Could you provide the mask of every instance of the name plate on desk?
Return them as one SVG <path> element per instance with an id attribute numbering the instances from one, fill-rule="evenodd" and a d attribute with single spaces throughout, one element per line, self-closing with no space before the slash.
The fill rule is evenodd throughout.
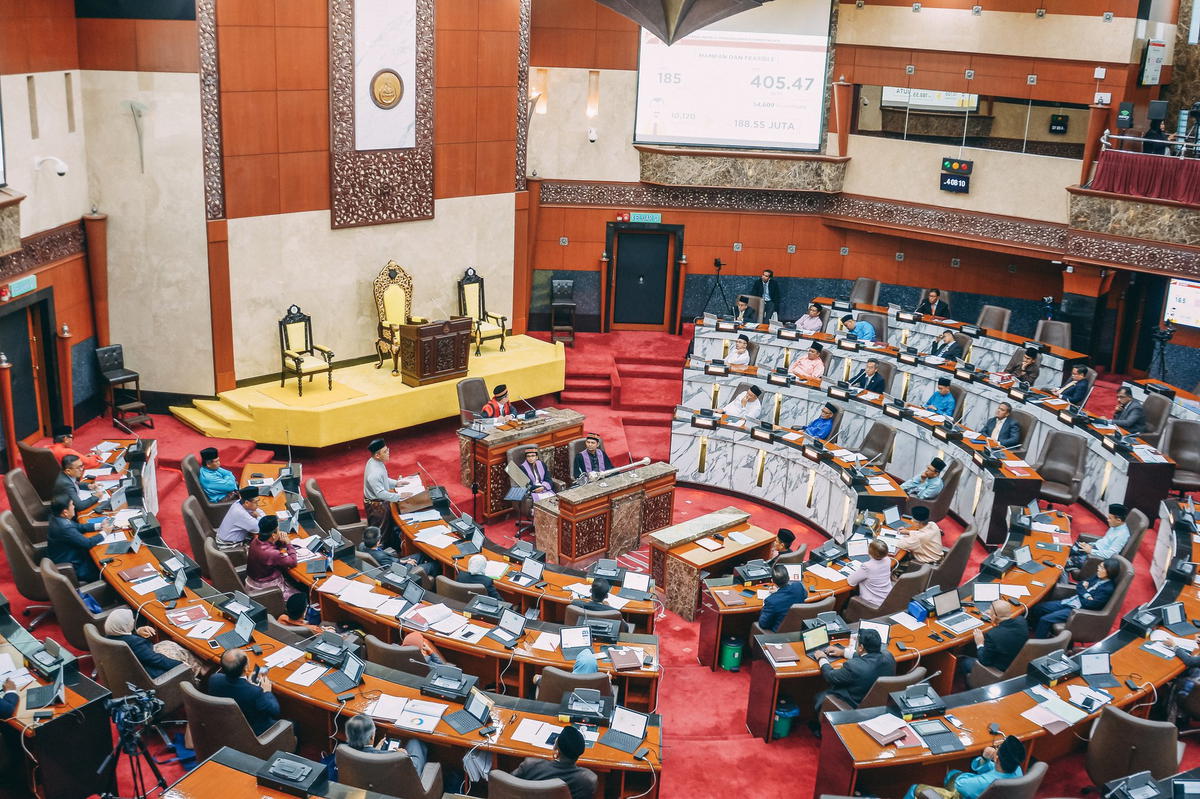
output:
<path id="1" fill-rule="evenodd" d="M 973 338 L 977 338 L 984 334 L 984 329 L 976 325 L 962 324 L 959 329 L 959 331 Z"/>
<path id="2" fill-rule="evenodd" d="M 852 351 L 858 351 L 860 348 L 860 343 L 857 339 L 843 338 L 839 338 L 837 341 L 837 348 Z"/>
<path id="3" fill-rule="evenodd" d="M 1026 341 L 1022 346 L 1023 349 L 1034 349 L 1040 353 L 1044 353 L 1048 351 L 1048 346 L 1040 342 L 1032 341 Z"/>
<path id="4" fill-rule="evenodd" d="M 846 469 L 841 471 L 841 480 L 849 487 L 858 487 L 867 485 L 867 477 L 856 470 L 857 469 Z"/>
<path id="5" fill-rule="evenodd" d="M 896 320 L 904 322 L 915 323 L 921 321 L 923 317 L 921 314 L 914 312 L 909 312 L 897 310 L 896 315 Z"/>
<path id="6" fill-rule="evenodd" d="M 709 416 L 693 415 L 691 419 L 691 425 L 697 428 L 710 430 L 715 429 L 717 421 L 715 417 Z"/>
<path id="7" fill-rule="evenodd" d="M 1027 394 L 1026 390 L 1019 388 L 1015 383 L 1014 386 L 1008 389 L 1007 396 L 1012 399 L 1023 403 L 1026 399 Z"/>
<path id="8" fill-rule="evenodd" d="M 826 449 L 806 444 L 803 448 L 803 453 L 806 458 L 815 462 L 827 461 L 832 459 L 832 455 Z"/>
<path id="9" fill-rule="evenodd" d="M 976 451 L 972 458 L 975 464 L 982 467 L 990 467 L 992 468 L 999 467 L 1001 463 L 1000 459 L 983 451 Z"/>
<path id="10" fill-rule="evenodd" d="M 943 441 L 952 441 L 961 440 L 963 437 L 962 431 L 955 429 L 946 427 L 942 425 L 938 425 L 932 429 L 934 437 Z"/>
<path id="11" fill-rule="evenodd" d="M 883 408 L 884 414 L 892 418 L 900 419 L 905 418 L 906 414 L 906 408 L 889 403 L 884 405 Z"/>
<path id="12" fill-rule="evenodd" d="M 832 304 L 833 310 L 844 311 L 850 311 L 855 307 L 854 303 L 848 300 L 835 300 Z"/>
<path id="13" fill-rule="evenodd" d="M 1070 425 L 1074 425 L 1076 421 L 1075 415 L 1068 408 L 1058 412 L 1058 419 L 1065 424 Z"/>
<path id="14" fill-rule="evenodd" d="M 752 439 L 766 443 L 772 443 L 774 438 L 774 430 L 770 423 L 766 423 L 768 426 L 757 425 L 751 428 L 750 433 Z"/>
<path id="15" fill-rule="evenodd" d="M 728 365 L 722 362 L 719 363 L 714 361 L 705 364 L 704 373 L 705 375 L 716 376 L 725 376 L 729 374 L 729 369 Z"/>
<path id="16" fill-rule="evenodd" d="M 739 326 L 737 322 L 733 320 L 724 320 L 718 319 L 715 324 L 715 329 L 719 332 L 735 332 L 738 330 Z"/>
<path id="17" fill-rule="evenodd" d="M 898 359 L 902 364 L 913 365 L 918 365 L 921 360 L 919 353 L 900 352 L 898 355 Z"/>
<path id="18" fill-rule="evenodd" d="M 793 381 L 792 375 L 785 373 L 780 373 L 776 371 L 773 371 L 767 374 L 766 381 L 768 384 L 778 386 L 790 386 Z"/>
<path id="19" fill-rule="evenodd" d="M 799 340 L 801 337 L 801 331 L 794 328 L 781 327 L 777 329 L 776 334 L 778 339 L 793 341 Z"/>
<path id="20" fill-rule="evenodd" d="M 965 382 L 972 382 L 975 380 L 976 374 L 974 367 L 968 364 L 956 367 L 954 373 L 956 378 Z"/>
<path id="21" fill-rule="evenodd" d="M 831 385 L 827 390 L 827 395 L 830 397 L 842 400 L 848 400 L 850 397 L 851 388 L 835 385 Z"/>

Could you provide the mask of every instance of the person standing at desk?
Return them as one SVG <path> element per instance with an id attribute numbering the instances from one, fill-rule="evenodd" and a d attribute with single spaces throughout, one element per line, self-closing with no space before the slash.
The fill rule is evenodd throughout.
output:
<path id="1" fill-rule="evenodd" d="M 940 562 L 944 554 L 942 543 L 942 531 L 936 523 L 930 520 L 930 512 L 927 506 L 917 505 L 911 509 L 911 517 L 922 526 L 901 537 L 896 544 L 898 548 L 906 550 L 910 557 L 908 564 L 922 564 L 935 565 Z"/>
<path id="2" fill-rule="evenodd" d="M 368 524 L 380 528 L 382 540 L 386 546 L 395 546 L 397 533 L 392 517 L 390 503 L 403 501 L 411 495 L 396 492 L 397 481 L 388 476 L 387 463 L 390 456 L 390 450 L 382 437 L 371 441 L 368 446 L 370 456 L 364 467 L 364 503 Z"/>
<path id="3" fill-rule="evenodd" d="M 760 321 L 756 312 L 749 305 L 749 298 L 744 295 L 740 295 L 737 299 L 733 314 L 734 321 L 750 324 L 756 324 Z"/>
<path id="4" fill-rule="evenodd" d="M 220 462 L 219 451 L 214 447 L 206 447 L 199 452 L 200 467 L 198 471 L 198 481 L 207 498 L 211 502 L 220 502 L 236 498 L 238 494 L 238 483 L 231 471 L 222 467 Z"/>
<path id="5" fill-rule="evenodd" d="M 936 288 L 929 289 L 924 299 L 920 302 L 915 310 L 915 313 L 941 318 L 948 318 L 950 315 L 950 309 L 947 302 L 941 299 L 941 291 Z"/>
<path id="6" fill-rule="evenodd" d="M 1141 402 L 1133 398 L 1131 390 L 1126 386 L 1122 385 L 1116 392 L 1116 411 L 1111 419 L 1113 423 L 1132 434 L 1139 434 L 1145 431 L 1146 427 L 1145 411 Z"/>
<path id="7" fill-rule="evenodd" d="M 772 569 L 772 580 L 777 589 L 765 599 L 757 622 L 762 629 L 769 632 L 775 632 L 782 622 L 791 606 L 804 603 L 807 597 L 807 590 L 801 581 L 791 581 L 787 569 L 784 565 L 776 564 Z"/>
<path id="8" fill-rule="evenodd" d="M 953 417 L 956 405 L 956 400 L 950 389 L 951 383 L 949 378 L 938 378 L 936 388 L 924 405 L 925 409 L 929 410 L 948 418 Z"/>
<path id="9" fill-rule="evenodd" d="M 847 314 L 841 318 L 841 324 L 843 328 L 849 335 L 853 335 L 857 341 L 872 342 L 876 340 L 876 331 L 874 327 L 870 322 L 860 319 L 856 321 L 853 315 Z"/>
<path id="10" fill-rule="evenodd" d="M 1120 562 L 1113 557 L 1099 563 L 1095 576 L 1076 582 L 1074 595 L 1061 600 L 1051 600 L 1042 602 L 1029 609 L 1029 621 L 1034 627 L 1034 637 L 1040 638 L 1050 637 L 1054 624 L 1066 622 L 1076 609 L 1098 610 L 1105 606 L 1115 590 L 1115 583 L 1120 577 Z"/>
<path id="11" fill-rule="evenodd" d="M 824 322 L 822 318 L 822 309 L 820 305 L 816 303 L 810 303 L 807 310 L 806 314 L 796 321 L 796 326 L 798 330 L 809 332 L 820 332 L 824 326 Z"/>
<path id="12" fill-rule="evenodd" d="M 81 459 L 85 469 L 94 469 L 105 465 L 101 459 L 91 452 L 84 454 L 73 448 L 73 428 L 68 425 L 59 425 L 53 429 L 53 440 L 49 448 L 56 460 L 61 464 L 63 458 L 69 455 L 73 455 Z"/>
<path id="13" fill-rule="evenodd" d="M 878 678 L 894 676 L 896 672 L 896 664 L 892 655 L 883 649 L 881 637 L 876 629 L 859 630 L 855 655 L 844 662 L 840 668 L 833 668 L 829 655 L 840 656 L 846 652 L 841 645 L 832 644 L 816 656 L 817 663 L 829 688 L 818 693 L 814 699 L 814 706 L 818 712 L 817 718 L 810 721 L 810 728 L 816 737 L 820 737 L 819 711 L 827 695 L 831 694 L 857 708 Z"/>
<path id="14" fill-rule="evenodd" d="M 526 758 L 512 773 L 517 778 L 536 781 L 559 779 L 566 784 L 572 799 L 592 799 L 596 795 L 598 780 L 597 775 L 587 769 L 577 765 L 577 760 L 585 752 L 585 740 L 582 734 L 576 727 L 569 725 L 562 729 L 554 745 L 554 760 L 537 757 Z"/>
<path id="15" fill-rule="evenodd" d="M 94 486 L 94 481 L 84 480 L 84 464 L 82 459 L 75 455 L 66 455 L 61 460 L 61 471 L 54 479 L 53 494 L 69 497 L 73 502 L 77 513 L 91 509 L 98 511 L 105 509 L 100 500 L 103 492 Z"/>
<path id="16" fill-rule="evenodd" d="M 1087 378 L 1087 367 L 1080 365 L 1072 366 L 1071 376 L 1068 381 L 1062 386 L 1051 392 L 1073 405 L 1081 408 L 1087 398 L 1089 388 Z"/>
<path id="17" fill-rule="evenodd" d="M 952 331 L 946 329 L 933 343 L 930 348 L 929 354 L 930 356 L 942 358 L 946 361 L 957 361 L 963 357 L 963 348 L 956 340 Z"/>
<path id="18" fill-rule="evenodd" d="M 240 489 L 239 500 L 230 506 L 217 530 L 216 537 L 218 546 L 227 549 L 241 546 L 258 533 L 259 527 L 259 519 L 265 514 L 258 506 L 258 488 L 254 486 L 247 486 Z"/>
<path id="19" fill-rule="evenodd" d="M 761 399 L 762 389 L 753 385 L 732 399 L 723 408 L 721 412 L 729 416 L 757 420 L 761 412 Z"/>
<path id="20" fill-rule="evenodd" d="M 1027 619 L 1016 606 L 1004 599 L 998 599 L 991 603 L 991 617 L 997 624 L 986 633 L 977 628 L 972 632 L 976 651 L 974 656 L 958 656 L 959 667 L 963 676 L 971 674 L 976 662 L 1003 673 L 1013 662 L 1029 637 L 1029 627 Z"/>
<path id="21" fill-rule="evenodd" d="M 247 555 L 247 564 L 245 574 L 245 582 L 248 589 L 259 590 L 278 588 L 282 593 L 285 601 L 298 592 L 286 579 L 284 571 L 298 563 L 296 548 L 289 542 L 287 534 L 279 532 L 278 518 L 274 515 L 267 515 L 259 520 L 259 529 L 256 539 L 251 542 Z"/>
<path id="22" fill-rule="evenodd" d="M 1032 347 L 1014 353 L 1006 371 L 1018 380 L 1031 385 L 1037 380 L 1040 372 L 1040 365 L 1038 361 L 1039 351 Z"/>
<path id="23" fill-rule="evenodd" d="M 762 321 L 769 322 L 778 309 L 782 308 L 782 300 L 783 292 L 779 283 L 773 280 L 773 270 L 764 269 L 761 274 L 760 280 L 755 283 L 751 291 L 751 296 L 762 297 Z"/>
<path id="24" fill-rule="evenodd" d="M 749 338 L 744 334 L 740 334 L 734 343 L 734 349 L 728 353 L 725 359 L 726 364 L 733 366 L 748 366 L 750 361 L 749 347 Z"/>
<path id="25" fill-rule="evenodd" d="M 830 437 L 832 430 L 834 417 L 838 409 L 832 403 L 825 403 L 820 410 L 818 418 L 811 421 L 808 425 L 803 428 L 803 432 L 815 439 L 824 440 Z"/>
<path id="26" fill-rule="evenodd" d="M 913 799 L 920 793 L 931 791 L 943 799 L 977 799 L 995 780 L 1019 778 L 1023 773 L 1021 765 L 1025 758 L 1025 748 L 1019 739 L 1010 735 L 1005 738 L 999 747 L 987 746 L 979 757 L 974 758 L 968 771 L 951 770 L 947 776 L 944 788 L 925 785 L 915 785 L 910 787 L 903 799 Z"/>
<path id="27" fill-rule="evenodd" d="M 1007 402 L 1001 402 L 997 407 L 993 418 L 989 419 L 979 432 L 1006 448 L 1017 447 L 1021 442 L 1021 430 L 1016 420 L 1011 417 L 1012 406 Z"/>
<path id="28" fill-rule="evenodd" d="M 935 457 L 920 475 L 901 484 L 901 488 L 912 498 L 924 500 L 934 499 L 940 494 L 944 487 L 944 481 L 940 476 L 946 465 L 945 461 L 940 458 Z"/>
<path id="29" fill-rule="evenodd" d="M 209 677 L 208 692 L 212 696 L 233 699 L 240 709 L 255 735 L 261 735 L 281 717 L 279 704 L 273 693 L 273 687 L 265 672 L 261 673 L 256 684 L 244 678 L 248 658 L 240 648 L 225 651 L 220 660 L 220 669 Z"/>
<path id="30" fill-rule="evenodd" d="M 512 407 L 508 400 L 508 389 L 506 384 L 499 384 L 493 388 L 491 399 L 484 405 L 480 412 L 482 417 L 498 419 L 512 415 Z"/>
<path id="31" fill-rule="evenodd" d="M 572 467 L 573 478 L 577 480 L 584 474 L 590 475 L 606 471 L 613 468 L 611 460 L 600 446 L 601 441 L 599 435 L 592 433 L 585 435 L 585 449 L 576 455 Z"/>
<path id="32" fill-rule="evenodd" d="M 103 542 L 104 534 L 111 530 L 111 518 L 99 517 L 88 522 L 80 523 L 75 520 L 75 507 L 71 497 L 59 494 L 52 499 L 49 510 L 49 518 L 45 556 L 57 564 L 67 564 L 73 567 L 80 584 L 93 581 L 99 578 L 99 573 L 89 554 L 91 548 Z M 84 533 L 102 531 L 89 536 Z"/>
<path id="33" fill-rule="evenodd" d="M 458 575 L 455 579 L 459 582 L 469 584 L 476 584 L 482 586 L 489 597 L 498 600 L 502 599 L 493 583 L 493 579 L 485 574 L 487 559 L 483 554 L 476 554 L 469 557 L 467 572 Z"/>
<path id="34" fill-rule="evenodd" d="M 823 346 L 820 342 L 813 341 L 806 352 L 805 357 L 795 359 L 791 366 L 790 371 L 793 376 L 803 379 L 819 379 L 825 374 L 825 364 L 821 357 Z"/>
<path id="35" fill-rule="evenodd" d="M 878 372 L 878 360 L 874 358 L 869 358 L 864 366 L 850 381 L 850 386 L 876 393 L 883 394 L 885 389 L 885 381 L 883 375 Z"/>

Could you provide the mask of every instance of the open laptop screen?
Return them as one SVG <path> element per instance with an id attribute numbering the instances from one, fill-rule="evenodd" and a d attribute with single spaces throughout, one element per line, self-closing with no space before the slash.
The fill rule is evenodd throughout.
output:
<path id="1" fill-rule="evenodd" d="M 1081 675 L 1088 676 L 1111 673 L 1110 662 L 1110 655 L 1104 651 L 1100 653 L 1086 653 L 1082 654 L 1080 659 L 1081 669 Z"/>
<path id="2" fill-rule="evenodd" d="M 619 705 L 614 710 L 611 722 L 609 726 L 612 730 L 630 735 L 638 739 L 643 739 L 647 728 L 649 716 L 645 714 L 630 710 Z"/>
<path id="3" fill-rule="evenodd" d="M 544 564 L 530 557 L 526 557 L 522 562 L 521 573 L 524 574 L 534 580 L 540 579 L 544 569 Z"/>
<path id="4" fill-rule="evenodd" d="M 941 617 L 949 615 L 961 609 L 961 604 L 956 590 L 951 590 L 942 593 L 935 596 L 933 600 L 935 615 Z"/>
<path id="5" fill-rule="evenodd" d="M 804 648 L 806 652 L 825 646 L 829 644 L 829 638 L 827 626 L 822 625 L 802 632 L 802 640 Z"/>

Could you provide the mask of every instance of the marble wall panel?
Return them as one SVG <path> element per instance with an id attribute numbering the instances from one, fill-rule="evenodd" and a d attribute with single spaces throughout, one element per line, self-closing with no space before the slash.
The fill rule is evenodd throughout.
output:
<path id="1" fill-rule="evenodd" d="M 1200 246 L 1200 209 L 1087 194 L 1070 193 L 1070 225 L 1074 228 L 1115 236 L 1137 239 L 1146 239 L 1187 246 Z"/>
<path id="2" fill-rule="evenodd" d="M 845 174 L 846 162 L 821 159 L 746 157 L 732 157 L 725 155 L 695 155 L 650 149 L 640 150 L 640 179 L 644 182 L 661 185 L 763 189 L 840 193 Z"/>
<path id="3" fill-rule="evenodd" d="M 599 70 L 599 100 L 596 117 L 586 117 L 589 71 L 585 69 L 549 68 L 545 70 L 544 98 L 538 102 L 531 117 L 528 136 L 528 171 L 530 176 L 555 179 L 635 182 L 639 180 L 638 152 L 633 148 L 632 141 L 636 103 L 636 71 Z M 543 69 L 531 64 L 531 84 L 537 88 Z M 596 141 L 589 141 L 588 130 L 595 130 Z"/>

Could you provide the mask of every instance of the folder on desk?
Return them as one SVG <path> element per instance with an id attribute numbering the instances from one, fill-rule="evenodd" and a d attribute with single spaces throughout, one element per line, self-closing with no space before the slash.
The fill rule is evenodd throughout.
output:
<path id="1" fill-rule="evenodd" d="M 156 569 L 150 564 L 140 564 L 140 565 L 124 569 L 118 572 L 118 576 L 123 580 L 129 582 L 150 577 L 157 574 Z"/>
<path id="2" fill-rule="evenodd" d="M 799 657 L 792 646 L 785 644 L 764 644 L 764 649 L 774 663 L 779 664 L 784 664 L 798 661 Z"/>

